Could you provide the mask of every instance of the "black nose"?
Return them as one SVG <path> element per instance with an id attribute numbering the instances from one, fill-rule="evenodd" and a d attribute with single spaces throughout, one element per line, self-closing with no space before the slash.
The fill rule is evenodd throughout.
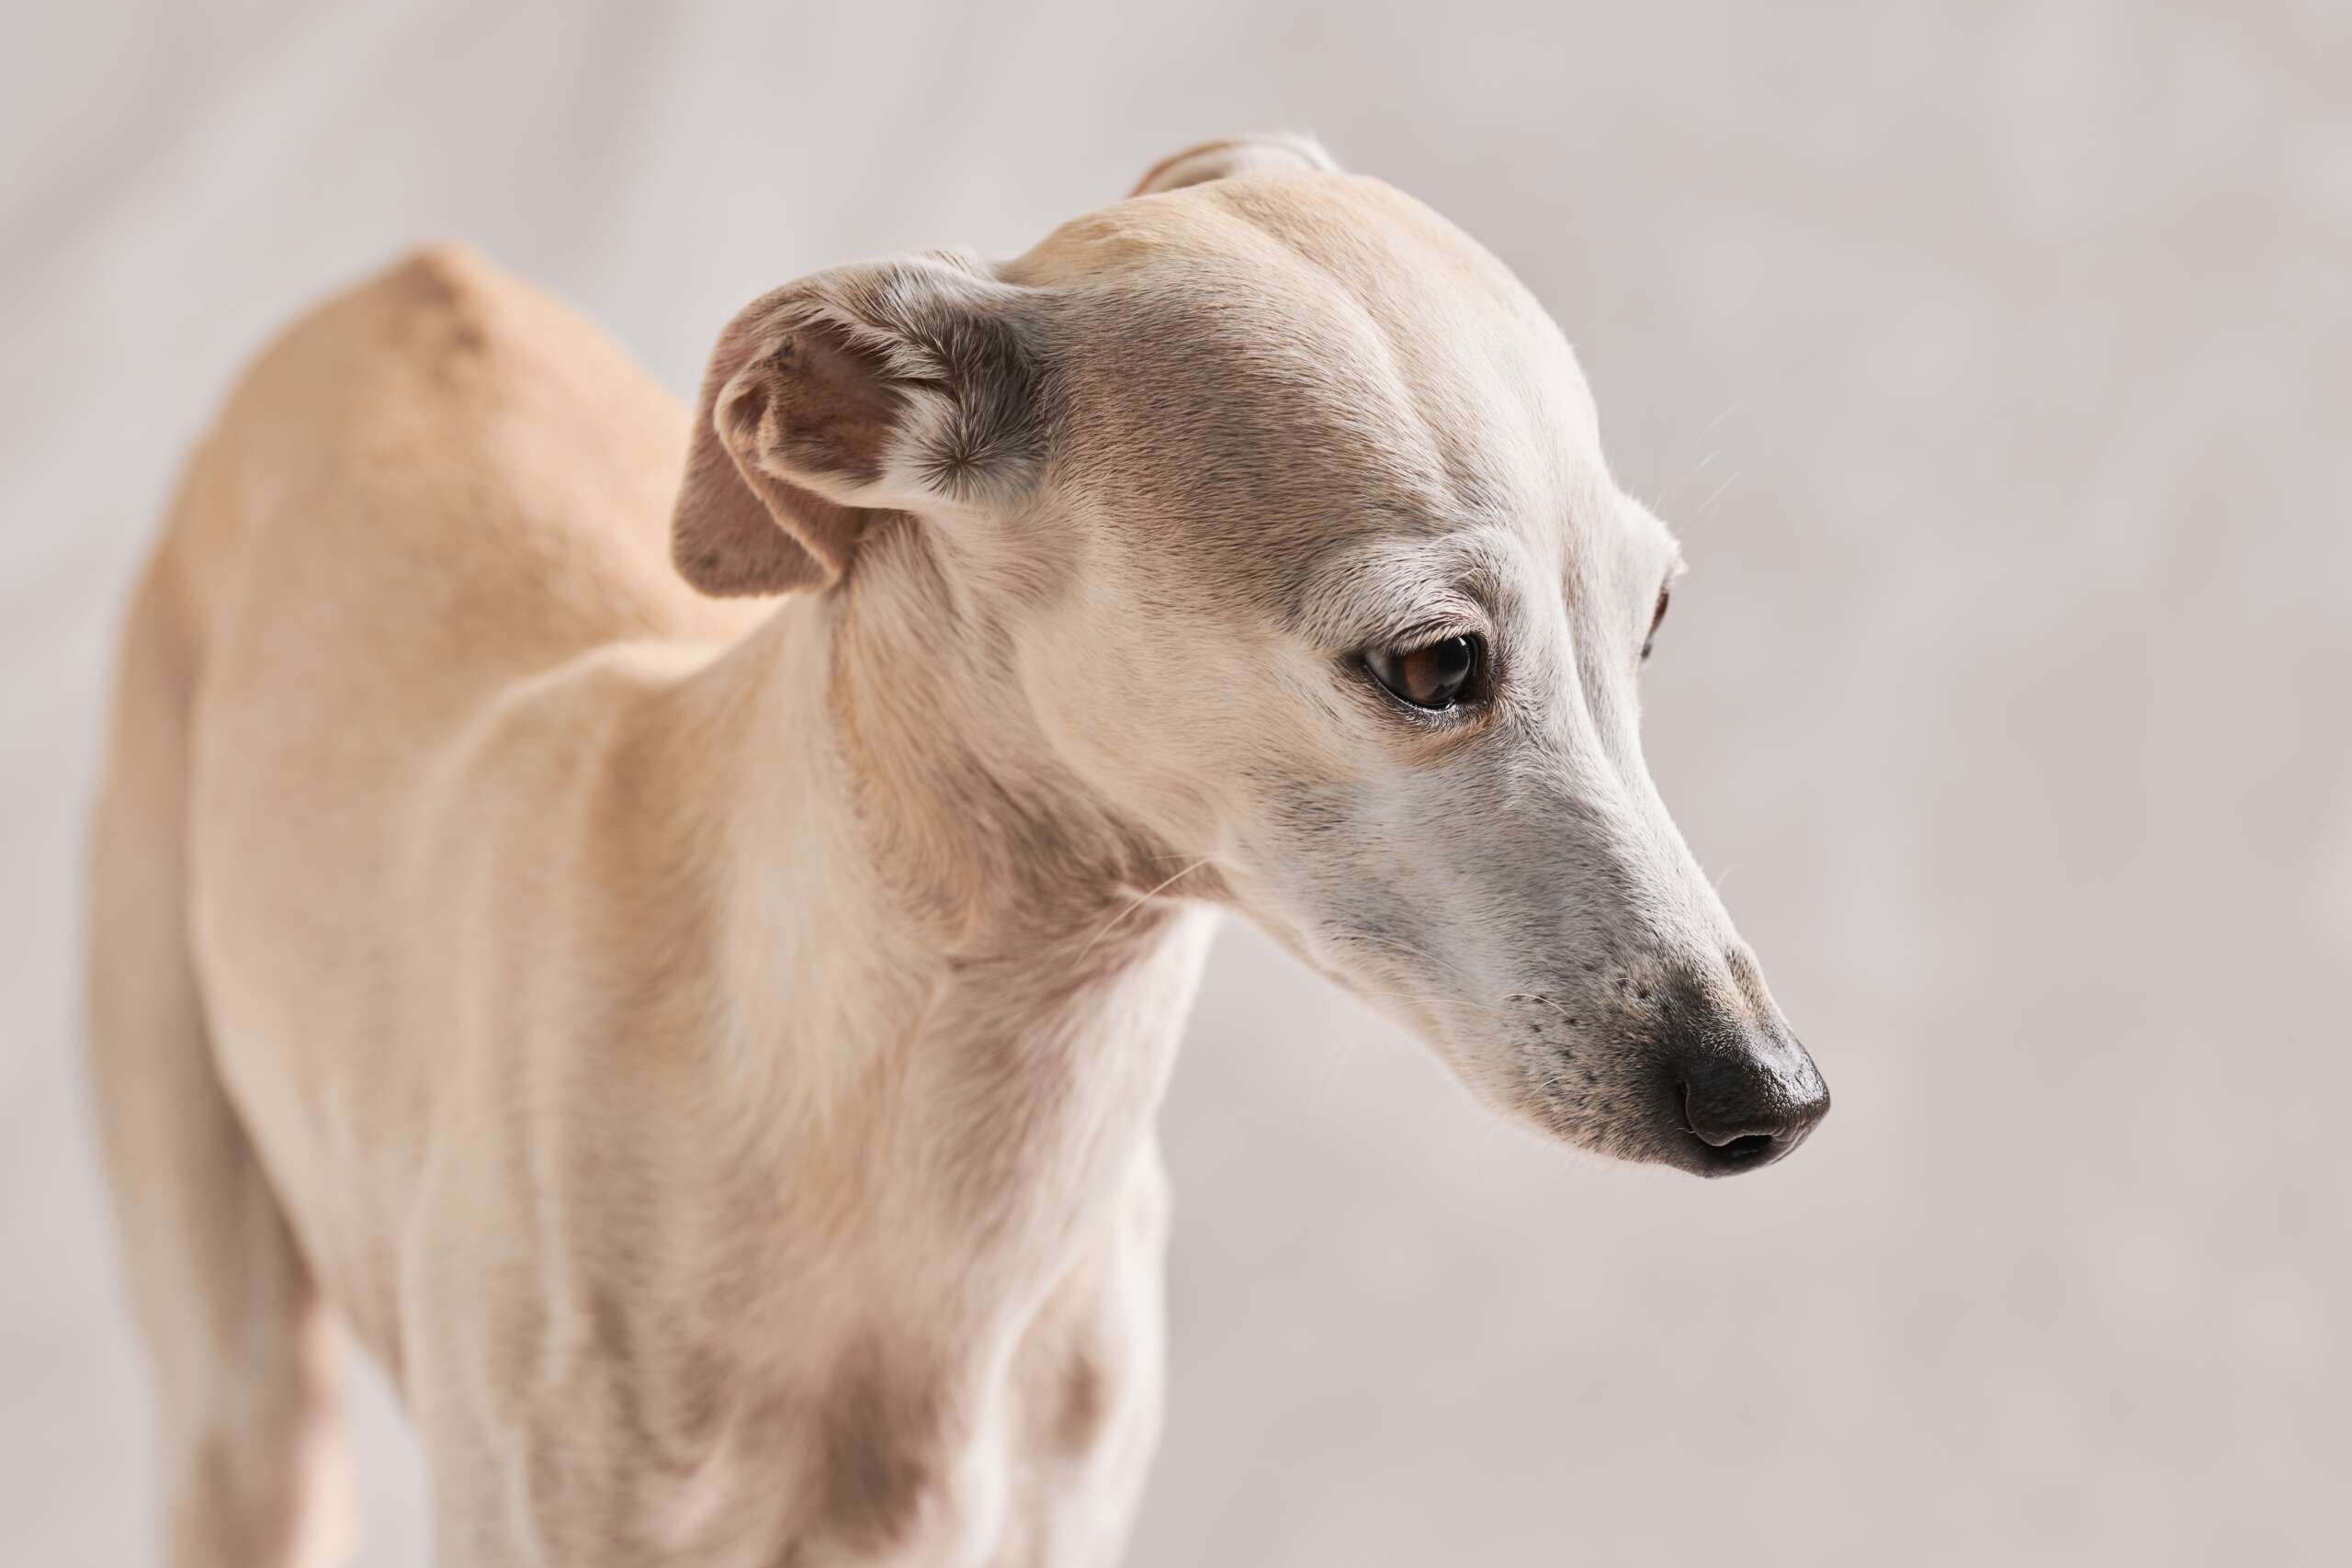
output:
<path id="1" fill-rule="evenodd" d="M 1831 1102 L 1825 1082 L 1802 1046 L 1792 1041 L 1758 1041 L 1737 1047 L 1718 1044 L 1686 1056 L 1679 1066 L 1680 1098 L 1685 1125 L 1698 1146 L 1690 1150 L 1704 1175 L 1731 1174 L 1771 1163 L 1797 1146 L 1827 1112 Z"/>

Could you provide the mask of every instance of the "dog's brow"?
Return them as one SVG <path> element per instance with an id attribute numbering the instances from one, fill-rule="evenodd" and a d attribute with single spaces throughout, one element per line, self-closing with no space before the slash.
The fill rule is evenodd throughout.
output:
<path id="1" fill-rule="evenodd" d="M 1621 495 L 1618 504 L 1626 512 L 1647 525 L 1648 528 L 1664 546 L 1666 557 L 1661 581 L 1669 582 L 1681 576 L 1688 569 L 1681 545 L 1663 520 L 1650 508 L 1637 498 L 1628 495 Z"/>
<path id="2" fill-rule="evenodd" d="M 1286 628 L 1306 640 L 1334 649 L 1350 649 L 1372 638 L 1418 629 L 1450 620 L 1476 618 L 1493 597 L 1498 569 L 1483 552 L 1464 547 L 1459 540 L 1428 541 L 1350 542 L 1318 556 L 1301 572 L 1283 611 Z"/>

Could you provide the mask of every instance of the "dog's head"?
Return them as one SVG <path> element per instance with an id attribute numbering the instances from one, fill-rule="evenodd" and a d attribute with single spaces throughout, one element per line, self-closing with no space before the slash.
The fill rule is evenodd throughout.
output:
<path id="1" fill-rule="evenodd" d="M 707 378 L 673 537 L 679 570 L 707 592 L 776 592 L 917 568 L 953 585 L 933 632 L 942 658 L 989 668 L 1002 723 L 1050 751 L 1077 788 L 1306 961 L 1416 1029 L 1488 1104 L 1588 1149 L 1714 1175 L 1758 1167 L 1792 1148 L 1824 1115 L 1829 1098 L 1648 780 L 1639 744 L 1637 677 L 1680 563 L 1668 530 L 1611 481 L 1577 363 L 1546 312 L 1499 263 L 1430 210 L 1377 181 L 1339 174 L 1312 142 L 1251 138 L 1183 152 L 1148 174 L 1136 197 L 1069 224 L 1009 265 L 944 254 L 826 272 L 756 301 L 726 330 Z"/>

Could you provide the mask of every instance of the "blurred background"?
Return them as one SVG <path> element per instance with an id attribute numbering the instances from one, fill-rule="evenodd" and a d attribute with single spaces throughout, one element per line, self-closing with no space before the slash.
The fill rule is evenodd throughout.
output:
<path id="1" fill-rule="evenodd" d="M 2352 1178 L 2336 1145 L 2352 1079 L 2352 13 L 2339 4 L 1213 5 L 198 5 L 13 6 L 0 53 L 0 1555 L 41 1568 L 151 1561 L 150 1416 L 96 1179 L 76 1046 L 80 839 L 113 625 L 178 460 L 242 361 L 291 312 L 425 235 L 461 235 L 580 305 L 684 393 L 724 319 L 756 292 L 832 261 L 953 243 L 1010 256 L 1182 145 L 1244 128 L 1299 128 L 1447 213 L 1524 276 L 1580 349 L 1621 479 L 1678 526 L 1694 564 L 1645 682 L 1653 771 L 1837 1092 L 1837 1113 L 1791 1163 L 1724 1185 L 1566 1156 L 1490 1122 L 1413 1045 L 1238 928 L 1218 947 L 1163 1122 L 1177 1189 L 1170 1419 L 1132 1555 L 1135 1564 L 2343 1562 L 2341 1496 L 2352 1465 Z M 372 1566 L 424 1562 L 421 1472 L 390 1396 L 369 1373 L 359 1397 Z"/>

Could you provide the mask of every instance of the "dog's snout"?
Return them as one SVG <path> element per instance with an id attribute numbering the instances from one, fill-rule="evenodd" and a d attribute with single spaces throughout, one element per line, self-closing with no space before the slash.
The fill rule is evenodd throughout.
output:
<path id="1" fill-rule="evenodd" d="M 1732 954 L 1728 986 L 1694 972 L 1669 976 L 1658 998 L 1657 1046 L 1663 1101 L 1660 1159 L 1698 1174 L 1717 1177 L 1761 1168 L 1791 1153 L 1826 1116 L 1831 1103 L 1826 1086 L 1807 1052 L 1783 1023 L 1745 953 Z"/>
<path id="2" fill-rule="evenodd" d="M 1676 1066 L 1684 1124 L 1698 1146 L 1692 1151 L 1703 1174 L 1719 1175 L 1759 1168 L 1791 1152 L 1826 1115 L 1831 1103 L 1825 1082 L 1802 1047 L 1792 1041 L 1759 1040 L 1732 1047 L 1718 1042 L 1687 1055 Z"/>

